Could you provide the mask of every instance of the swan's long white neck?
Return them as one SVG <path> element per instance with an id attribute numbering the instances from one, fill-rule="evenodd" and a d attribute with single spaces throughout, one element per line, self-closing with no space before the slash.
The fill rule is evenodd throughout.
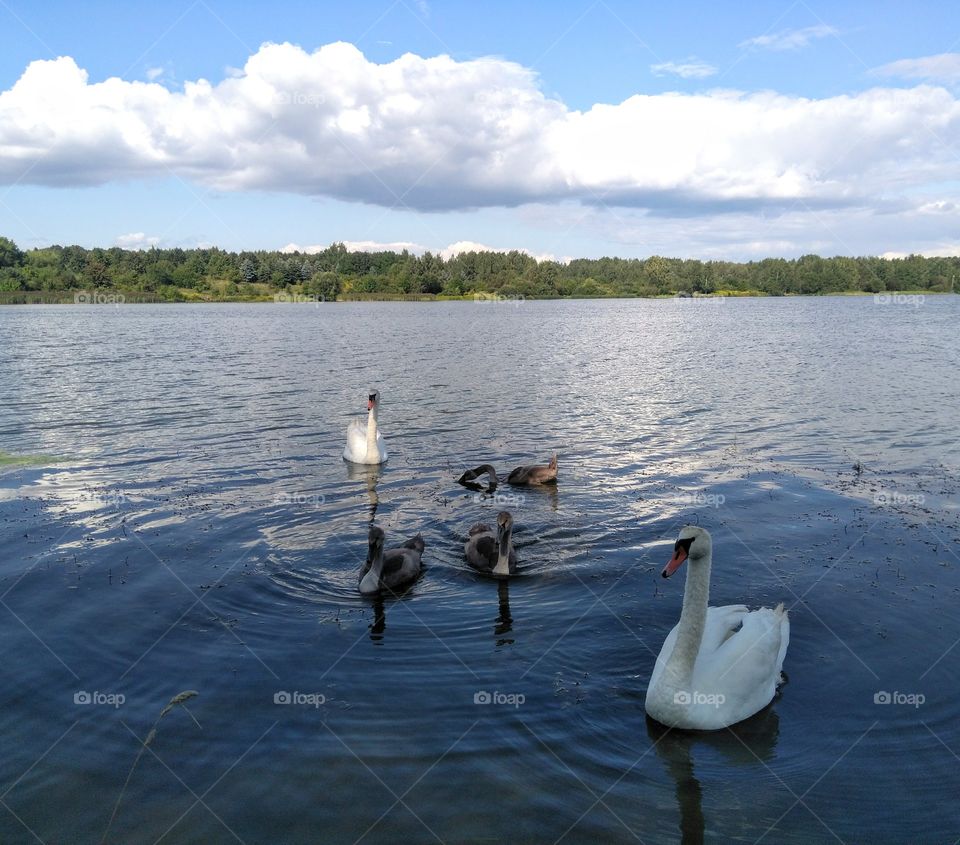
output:
<path id="1" fill-rule="evenodd" d="M 384 551 L 381 544 L 371 561 L 370 569 L 365 574 L 361 582 L 361 589 L 372 591 L 379 589 L 380 581 L 384 563 Z"/>
<path id="2" fill-rule="evenodd" d="M 509 559 L 511 532 L 505 532 L 504 542 L 498 544 L 498 560 L 492 572 L 497 575 L 509 576 Z"/>
<path id="3" fill-rule="evenodd" d="M 712 551 L 695 562 L 689 560 L 683 603 L 676 643 L 666 667 L 679 683 L 688 684 L 692 676 L 694 666 L 700 647 L 705 627 L 709 597 L 710 575 L 712 560 Z"/>
<path id="4" fill-rule="evenodd" d="M 377 403 L 373 404 L 368 413 L 366 454 L 368 459 L 370 459 L 378 456 L 377 441 L 378 428 L 377 427 Z"/>

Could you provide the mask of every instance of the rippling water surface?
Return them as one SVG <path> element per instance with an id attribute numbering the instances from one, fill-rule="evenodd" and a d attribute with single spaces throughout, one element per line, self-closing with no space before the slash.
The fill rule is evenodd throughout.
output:
<path id="1" fill-rule="evenodd" d="M 938 297 L 916 307 L 851 299 L 295 305 L 20 307 L 0 309 L 0 634 L 3 644 L 0 841 L 7 842 L 511 842 L 953 842 L 960 834 L 960 576 L 957 297 Z M 793 622 L 786 685 L 772 707 L 732 731 L 703 734 L 664 732 L 644 718 L 643 699 L 656 654 L 679 614 L 683 581 L 658 579 L 679 527 L 690 520 L 711 528 L 715 550 L 712 603 L 788 604 Z M 423 532 L 426 573 L 403 597 L 375 602 L 355 593 L 371 520 L 397 540 Z M 481 578 L 466 567 L 461 552 L 468 527 L 507 506 L 514 513 L 521 573 L 505 585 Z M 486 461 L 504 471 L 556 451 L 561 458 L 556 489 L 499 491 L 508 501 L 468 491 L 454 482 L 464 469 Z M 352 468 L 341 461 L 345 430 L 371 385 L 379 388 L 390 461 L 381 469 Z M 172 696 L 189 689 L 196 695 L 160 715 Z"/>

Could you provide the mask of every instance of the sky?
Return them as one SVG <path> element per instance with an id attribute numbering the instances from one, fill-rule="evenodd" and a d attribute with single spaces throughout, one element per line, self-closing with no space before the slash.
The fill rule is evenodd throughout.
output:
<path id="1" fill-rule="evenodd" d="M 436 0 L 247 3 L 206 0 L 119 3 L 0 0 L 0 233 L 26 249 L 58 243 L 127 248 L 217 246 L 227 249 L 317 249 L 339 241 L 354 249 L 400 248 L 449 254 L 469 248 L 522 249 L 539 258 L 672 256 L 746 261 L 774 255 L 960 255 L 960 6 L 942 2 L 835 2 L 653 3 L 612 0 L 471 3 Z"/>

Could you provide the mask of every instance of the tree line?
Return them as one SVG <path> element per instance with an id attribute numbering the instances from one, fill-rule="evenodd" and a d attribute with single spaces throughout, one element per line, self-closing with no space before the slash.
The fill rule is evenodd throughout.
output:
<path id="1" fill-rule="evenodd" d="M 754 293 L 771 295 L 898 291 L 950 292 L 960 268 L 960 257 L 928 258 L 914 254 L 904 258 L 803 256 L 796 259 L 769 258 L 750 262 L 707 261 L 661 257 L 578 259 L 564 263 L 536 259 L 522 252 L 467 252 L 448 258 L 429 252 L 417 256 L 406 251 L 350 252 L 339 242 L 318 253 L 267 251 L 230 252 L 218 248 L 126 250 L 118 247 L 88 249 L 78 246 L 55 246 L 21 251 L 12 240 L 0 236 L 0 292 L 68 292 L 81 290 L 135 292 L 170 301 L 252 299 L 291 293 L 328 300 L 381 295 L 436 295 L 456 297 L 484 293 L 531 298 L 671 295 L 676 293 L 733 295 Z"/>

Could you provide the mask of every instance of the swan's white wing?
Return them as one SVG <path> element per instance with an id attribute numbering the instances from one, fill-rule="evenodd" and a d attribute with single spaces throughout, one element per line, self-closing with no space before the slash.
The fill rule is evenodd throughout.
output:
<path id="1" fill-rule="evenodd" d="M 789 635 L 789 624 L 781 607 L 776 610 L 764 608 L 741 615 L 742 627 L 724 639 L 712 653 L 701 652 L 695 664 L 693 685 L 698 693 L 716 696 L 715 716 L 725 724 L 731 724 L 749 717 L 767 705 L 774 696 Z"/>
<path id="2" fill-rule="evenodd" d="M 737 630 L 741 626 L 743 619 L 749 612 L 745 605 L 728 605 L 730 606 L 712 607 L 708 608 L 704 630 L 698 655 L 698 662 L 703 658 L 708 658 L 716 652 Z"/>
<path id="3" fill-rule="evenodd" d="M 749 611 L 744 604 L 718 607 L 708 607 L 703 637 L 697 660 L 697 666 L 705 655 L 713 655 L 719 646 L 740 626 L 743 616 Z M 678 622 L 665 638 L 647 688 L 655 687 L 666 663 L 673 651 L 679 628 Z M 696 676 L 696 665 L 694 672 Z"/>
<path id="4" fill-rule="evenodd" d="M 344 459 L 354 462 L 364 462 L 366 455 L 366 445 L 367 426 L 366 421 L 360 418 L 355 418 L 350 421 L 347 430 L 347 440 L 343 455 Z"/>
<path id="5" fill-rule="evenodd" d="M 378 428 L 376 442 L 380 464 L 387 461 L 388 455 L 383 436 Z"/>

